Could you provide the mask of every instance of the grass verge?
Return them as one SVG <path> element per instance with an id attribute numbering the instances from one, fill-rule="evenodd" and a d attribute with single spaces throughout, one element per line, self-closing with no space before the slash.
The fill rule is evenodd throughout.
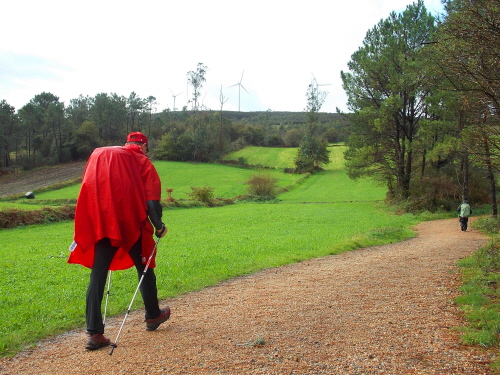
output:
<path id="1" fill-rule="evenodd" d="M 484 247 L 470 256 L 459 261 L 458 264 L 461 268 L 463 283 L 460 289 L 462 294 L 455 299 L 458 306 L 464 313 L 468 322 L 467 326 L 457 328 L 461 333 L 461 339 L 464 344 L 477 345 L 484 347 L 498 347 L 500 343 L 499 339 L 500 329 L 500 238 L 498 234 L 500 226 L 499 220 L 492 217 L 481 217 L 475 222 L 474 227 L 484 231 L 492 237 L 491 241 Z M 500 360 L 496 359 L 492 366 L 496 370 L 500 369 Z"/>

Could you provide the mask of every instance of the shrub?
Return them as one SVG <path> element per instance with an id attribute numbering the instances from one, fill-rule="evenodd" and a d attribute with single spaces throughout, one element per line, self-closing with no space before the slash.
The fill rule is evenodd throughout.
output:
<path id="1" fill-rule="evenodd" d="M 191 187 L 192 192 L 187 194 L 189 197 L 197 201 L 204 203 L 210 203 L 214 197 L 214 188 L 206 186 L 204 187 Z"/>
<path id="2" fill-rule="evenodd" d="M 172 194 L 174 189 L 170 188 L 166 190 L 168 196 L 166 200 L 168 202 L 175 202 L 175 198 L 172 197 Z"/>
<path id="3" fill-rule="evenodd" d="M 259 174 L 254 176 L 249 180 L 247 181 L 249 194 L 252 196 L 255 196 L 261 199 L 274 199 L 277 194 L 277 179 L 272 177 L 268 175 Z"/>
<path id="4" fill-rule="evenodd" d="M 284 136 L 283 139 L 284 144 L 289 147 L 298 147 L 304 134 L 304 130 L 302 129 L 293 128 L 293 129 L 288 130 Z"/>
<path id="5" fill-rule="evenodd" d="M 296 166 L 295 170 L 299 173 L 313 172 L 314 170 L 314 161 L 311 159 L 303 157 L 299 155 L 295 160 L 295 164 Z"/>
<path id="6" fill-rule="evenodd" d="M 481 230 L 482 230 L 491 235 L 497 234 L 499 233 L 500 225 L 500 219 L 497 217 L 490 216 L 486 217 L 479 217 L 474 226 Z"/>

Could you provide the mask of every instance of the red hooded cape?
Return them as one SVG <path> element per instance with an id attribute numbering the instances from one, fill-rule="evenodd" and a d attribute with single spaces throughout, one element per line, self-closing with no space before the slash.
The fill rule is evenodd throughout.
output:
<path id="1" fill-rule="evenodd" d="M 154 229 L 147 215 L 147 200 L 161 200 L 161 185 L 159 177 L 152 163 L 142 151 L 138 145 L 127 145 L 122 147 L 118 146 L 97 148 L 92 154 L 85 167 L 82 184 L 76 206 L 74 239 L 76 246 L 69 256 L 68 263 L 80 264 L 92 269 L 94 257 L 94 246 L 99 240 L 106 237 L 111 239 L 111 244 L 119 248 L 111 263 L 110 270 L 121 270 L 131 268 L 134 264 L 128 252 L 142 233 L 142 255 L 144 264 L 149 257 L 154 246 L 154 241 L 152 237 Z M 152 258 L 149 268 L 155 268 L 155 257 Z"/>

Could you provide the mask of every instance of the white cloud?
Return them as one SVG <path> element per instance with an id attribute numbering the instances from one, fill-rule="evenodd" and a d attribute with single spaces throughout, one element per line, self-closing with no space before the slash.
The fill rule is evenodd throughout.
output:
<path id="1" fill-rule="evenodd" d="M 136 3 L 100 0 L 81 2 L 54 0 L 30 0 L 10 3 L 3 6 L 4 21 L 0 26 L 0 31 L 4 36 L 0 50 L 0 97 L 18 109 L 42 91 L 52 92 L 67 103 L 81 94 L 91 96 L 104 92 L 127 96 L 133 91 L 143 98 L 152 95 L 157 98 L 159 110 L 173 106 L 172 92 L 184 92 L 175 99 L 179 108 L 188 101 L 187 72 L 195 69 L 199 61 L 209 67 L 202 93 L 203 104 L 212 109 L 220 108 L 219 96 L 221 87 L 228 100 L 223 109 L 238 110 L 238 87 L 228 87 L 239 82 L 244 69 L 243 85 L 249 92 L 241 91 L 241 111 L 267 110 L 302 111 L 306 104 L 305 93 L 313 73 L 320 83 L 332 84 L 324 87 L 330 92 L 322 109 L 333 113 L 335 107 L 346 108 L 340 77 L 340 70 L 346 70 L 351 54 L 358 49 L 367 31 L 392 11 L 403 11 L 412 0 L 352 0 L 348 2 L 313 0 L 297 4 L 282 0 L 253 1 L 199 0 L 172 2 L 146 0 Z M 425 0 L 426 7 L 431 11 L 442 11 L 440 0 Z"/>

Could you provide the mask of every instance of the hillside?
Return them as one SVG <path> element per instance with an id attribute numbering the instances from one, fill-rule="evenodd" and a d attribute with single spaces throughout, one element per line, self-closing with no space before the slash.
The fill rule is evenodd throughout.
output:
<path id="1" fill-rule="evenodd" d="M 272 124 L 288 125 L 303 124 L 307 122 L 307 117 L 305 112 L 294 112 L 272 111 L 238 112 L 240 111 L 223 111 L 223 116 L 226 118 L 236 122 L 245 122 L 251 124 L 261 124 L 265 123 Z M 323 112 L 319 114 L 320 122 L 327 123 L 333 121 L 347 121 L 343 115 L 336 113 L 329 113 Z M 173 111 L 172 114 L 177 117 L 181 117 L 184 113 L 181 111 Z M 213 113 L 219 111 L 204 111 L 207 113 Z M 162 114 L 158 113 L 152 116 L 157 116 Z M 191 111 L 187 111 L 187 113 L 191 113 Z"/>

